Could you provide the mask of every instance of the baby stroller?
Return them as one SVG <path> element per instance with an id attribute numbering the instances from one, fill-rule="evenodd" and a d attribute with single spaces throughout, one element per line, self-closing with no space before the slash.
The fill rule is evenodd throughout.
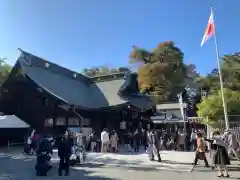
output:
<path id="1" fill-rule="evenodd" d="M 86 153 L 83 147 L 81 146 L 79 147 L 75 145 L 75 146 L 72 147 L 72 153 L 70 157 L 70 165 L 72 166 L 76 166 L 78 164 L 83 164 L 85 161 L 86 157 Z"/>
<path id="2" fill-rule="evenodd" d="M 37 162 L 35 168 L 36 172 L 36 176 L 47 176 L 48 171 L 53 167 L 50 165 L 51 155 L 50 157 L 49 153 L 45 152 L 42 152 L 38 154 L 37 157 Z"/>

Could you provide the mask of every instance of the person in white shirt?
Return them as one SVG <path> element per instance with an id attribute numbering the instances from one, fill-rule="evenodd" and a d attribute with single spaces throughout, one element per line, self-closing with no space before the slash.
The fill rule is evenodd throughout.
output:
<path id="1" fill-rule="evenodd" d="M 109 141 L 109 133 L 108 135 L 107 129 L 104 129 L 101 134 L 101 152 L 105 152 L 104 153 L 108 151 Z"/>

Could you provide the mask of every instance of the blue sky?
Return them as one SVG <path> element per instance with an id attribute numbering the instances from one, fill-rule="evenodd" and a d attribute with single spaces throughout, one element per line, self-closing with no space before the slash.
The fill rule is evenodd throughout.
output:
<path id="1" fill-rule="evenodd" d="M 132 45 L 149 49 L 156 47 L 158 43 L 167 40 L 172 40 L 182 49 L 185 54 L 185 62 L 196 64 L 198 71 L 202 74 L 209 72 L 212 68 L 216 66 L 216 58 L 214 42 L 211 38 L 201 49 L 200 44 L 210 13 L 209 3 L 213 4 L 215 11 L 215 21 L 220 54 L 224 54 L 239 51 L 240 13 L 239 9 L 240 5 L 240 0 L 140 0 L 23 0 L 0 0 L 0 56 L 7 57 L 9 63 L 13 64 L 19 54 L 16 48 L 21 48 L 29 52 L 76 71 L 81 71 L 82 68 L 87 67 L 106 65 L 113 67 L 128 65 L 128 56 L 131 50 Z"/>

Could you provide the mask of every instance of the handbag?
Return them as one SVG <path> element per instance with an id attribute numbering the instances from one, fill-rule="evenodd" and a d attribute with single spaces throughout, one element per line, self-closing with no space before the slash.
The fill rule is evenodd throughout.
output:
<path id="1" fill-rule="evenodd" d="M 148 154 L 152 153 L 152 147 L 148 146 L 146 150 L 147 155 Z"/>
<path id="2" fill-rule="evenodd" d="M 153 147 L 153 153 L 156 157 L 158 155 L 158 151 L 155 145 Z"/>
<path id="3" fill-rule="evenodd" d="M 70 157 L 70 160 L 77 160 L 77 158 L 76 154 L 72 154 Z"/>
<path id="4" fill-rule="evenodd" d="M 196 154 L 200 160 L 204 160 L 205 156 L 205 153 L 203 152 L 196 151 Z"/>
<path id="5" fill-rule="evenodd" d="M 32 141 L 30 137 L 27 139 L 27 144 L 31 145 L 32 143 Z"/>

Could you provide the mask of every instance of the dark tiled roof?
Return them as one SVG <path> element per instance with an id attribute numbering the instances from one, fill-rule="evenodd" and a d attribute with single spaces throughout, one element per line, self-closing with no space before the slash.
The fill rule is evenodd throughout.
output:
<path id="1" fill-rule="evenodd" d="M 124 96 L 119 95 L 119 91 L 124 84 L 126 84 L 124 77 L 124 73 L 115 74 L 111 75 L 89 78 L 79 73 L 77 73 L 50 62 L 35 56 L 29 53 L 22 51 L 22 53 L 18 60 L 21 65 L 23 73 L 26 75 L 39 86 L 51 94 L 67 103 L 67 104 L 85 108 L 103 108 L 111 106 L 116 106 L 124 103 L 129 102 L 137 107 L 144 108 L 148 107 L 146 102 L 147 98 L 142 96 L 138 96 L 129 94 Z M 149 105 L 149 99 L 148 102 Z"/>
<path id="2" fill-rule="evenodd" d="M 107 81 L 97 82 L 93 84 L 92 83 L 90 87 L 92 93 L 91 94 L 94 100 L 94 102 L 100 102 L 100 98 L 104 97 L 106 98 L 108 102 L 108 106 L 114 106 L 120 104 L 126 103 L 128 101 L 123 100 L 118 94 L 118 92 L 120 88 L 123 84 L 125 80 L 123 79 L 116 79 L 118 80 L 113 80 Z M 102 92 L 102 96 L 99 95 L 98 91 L 100 90 Z"/>
<path id="3" fill-rule="evenodd" d="M 25 65 L 26 67 L 28 63 L 31 66 L 29 67 L 34 67 L 47 70 L 48 71 L 51 73 L 56 74 L 60 74 L 63 76 L 64 76 L 69 79 L 73 79 L 76 81 L 81 81 L 79 82 L 88 84 L 92 83 L 91 79 L 81 74 L 82 73 L 75 72 L 63 67 L 51 62 L 44 59 L 36 56 L 24 51 L 20 50 L 22 52 L 20 57 L 19 59 L 24 56 L 24 58 L 25 62 L 23 62 Z M 48 65 L 48 69 L 47 67 Z"/>

